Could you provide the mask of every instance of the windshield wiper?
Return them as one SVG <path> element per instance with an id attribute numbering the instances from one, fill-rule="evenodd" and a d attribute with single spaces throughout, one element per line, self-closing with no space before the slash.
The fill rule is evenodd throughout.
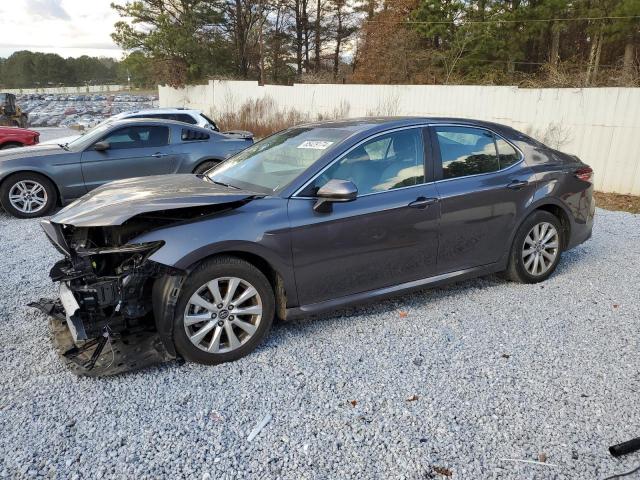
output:
<path id="1" fill-rule="evenodd" d="M 228 187 L 240 190 L 240 188 L 229 184 L 214 180 L 213 180 L 209 177 L 207 177 L 212 183 L 227 187 Z"/>
<path id="2" fill-rule="evenodd" d="M 69 143 L 64 143 L 66 144 L 58 144 L 60 147 L 67 151 L 69 151 L 68 144 Z"/>

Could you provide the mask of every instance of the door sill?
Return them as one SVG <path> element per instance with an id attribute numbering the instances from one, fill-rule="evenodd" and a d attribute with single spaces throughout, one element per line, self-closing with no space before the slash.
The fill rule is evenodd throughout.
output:
<path id="1" fill-rule="evenodd" d="M 475 277 L 486 275 L 497 272 L 505 268 L 499 261 L 492 264 L 451 272 L 392 286 L 359 293 L 321 302 L 299 306 L 300 307 L 287 308 L 286 313 L 286 320 L 322 313 L 353 305 L 366 303 L 424 288 L 437 286 Z"/>

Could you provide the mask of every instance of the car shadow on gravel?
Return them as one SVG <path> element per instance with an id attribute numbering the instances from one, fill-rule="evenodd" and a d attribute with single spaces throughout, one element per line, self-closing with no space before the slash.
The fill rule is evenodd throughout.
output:
<path id="1" fill-rule="evenodd" d="M 422 289 L 381 300 L 374 300 L 361 304 L 321 314 L 307 316 L 289 321 L 278 321 L 274 323 L 274 333 L 306 333 L 315 328 L 324 328 L 329 324 L 337 323 L 345 319 L 363 316 L 383 316 L 394 318 L 408 310 L 422 309 L 437 306 L 440 302 L 453 298 L 463 298 L 472 292 L 479 289 L 510 288 L 544 288 L 545 282 L 538 284 L 523 284 L 515 283 L 503 278 L 498 274 L 490 274 L 441 286 Z M 582 257 L 587 254 L 583 245 L 564 253 L 561 261 L 550 279 L 574 275 Z M 270 343 L 268 338 L 265 344 Z"/>

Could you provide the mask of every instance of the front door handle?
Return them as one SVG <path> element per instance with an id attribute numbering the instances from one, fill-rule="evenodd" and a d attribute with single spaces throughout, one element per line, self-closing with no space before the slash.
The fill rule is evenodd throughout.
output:
<path id="1" fill-rule="evenodd" d="M 513 179 L 506 187 L 513 190 L 518 190 L 523 188 L 528 185 L 528 181 L 522 180 L 517 180 Z"/>
<path id="2" fill-rule="evenodd" d="M 408 204 L 409 207 L 423 209 L 428 207 L 428 206 L 438 202 L 438 198 L 434 198 L 418 197 L 416 200 Z"/>
<path id="3" fill-rule="evenodd" d="M 169 155 L 170 154 L 160 153 L 157 153 L 150 155 L 154 158 L 161 158 Z"/>

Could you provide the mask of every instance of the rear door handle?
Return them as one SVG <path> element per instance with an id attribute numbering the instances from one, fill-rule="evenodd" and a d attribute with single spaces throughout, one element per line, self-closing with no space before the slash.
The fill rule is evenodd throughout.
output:
<path id="1" fill-rule="evenodd" d="M 438 198 L 432 198 L 418 197 L 416 200 L 408 204 L 409 207 L 422 209 L 427 207 L 437 202 L 438 202 Z"/>
<path id="2" fill-rule="evenodd" d="M 512 180 L 506 187 L 513 190 L 518 190 L 528 185 L 528 181 L 520 180 Z"/>
<path id="3" fill-rule="evenodd" d="M 160 153 L 157 153 L 150 155 L 154 158 L 160 158 L 170 155 L 168 154 Z"/>

